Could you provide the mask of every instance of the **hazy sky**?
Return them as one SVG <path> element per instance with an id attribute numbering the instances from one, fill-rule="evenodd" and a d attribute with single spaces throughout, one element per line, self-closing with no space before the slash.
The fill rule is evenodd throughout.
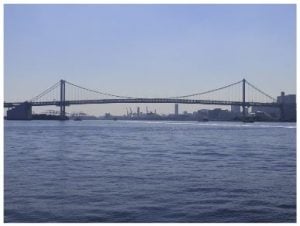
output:
<path id="1" fill-rule="evenodd" d="M 63 78 L 76 84 L 106 92 L 122 95 L 147 97 L 174 96 L 204 91 L 222 86 L 245 78 L 275 98 L 282 90 L 288 94 L 296 92 L 296 5 L 203 5 L 198 5 L 4 5 L 4 56 L 5 64 L 4 71 L 5 101 L 29 99 Z M 91 105 L 72 108 L 66 111 L 80 110 L 98 115 L 109 111 L 116 114 L 124 114 L 126 106 L 134 108 L 138 105 L 125 105 L 112 104 L 108 105 Z M 154 105 L 146 104 L 151 109 L 156 108 L 159 113 L 173 112 L 174 105 L 166 104 Z M 194 110 L 205 107 L 182 105 L 179 110 Z M 146 105 L 140 105 L 144 111 Z"/>

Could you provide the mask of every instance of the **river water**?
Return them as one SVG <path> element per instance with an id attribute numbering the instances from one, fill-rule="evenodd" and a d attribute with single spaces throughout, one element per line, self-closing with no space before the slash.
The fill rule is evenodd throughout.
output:
<path id="1" fill-rule="evenodd" d="M 4 222 L 296 222 L 296 123 L 251 123 L 245 124 L 238 122 L 203 122 L 121 121 L 97 121 L 4 121 Z"/>

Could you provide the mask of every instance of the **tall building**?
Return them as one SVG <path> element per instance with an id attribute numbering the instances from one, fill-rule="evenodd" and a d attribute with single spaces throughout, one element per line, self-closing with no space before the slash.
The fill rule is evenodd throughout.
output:
<path id="1" fill-rule="evenodd" d="M 178 111 L 179 109 L 178 104 L 175 104 L 175 116 L 178 116 Z"/>
<path id="2" fill-rule="evenodd" d="M 289 95 L 285 95 L 285 93 L 283 92 L 281 92 L 281 96 L 278 96 L 277 98 L 277 102 L 283 105 L 281 110 L 282 114 L 281 116 L 281 120 L 286 121 L 296 122 L 296 96 L 295 94 Z"/>
<path id="3" fill-rule="evenodd" d="M 291 104 L 296 104 L 296 95 L 294 94 L 289 95 L 285 95 L 285 93 L 283 92 L 281 92 L 281 96 L 279 96 L 277 97 L 277 101 L 278 103 Z"/>
<path id="4" fill-rule="evenodd" d="M 137 107 L 137 115 L 139 118 L 140 114 L 140 107 Z"/>

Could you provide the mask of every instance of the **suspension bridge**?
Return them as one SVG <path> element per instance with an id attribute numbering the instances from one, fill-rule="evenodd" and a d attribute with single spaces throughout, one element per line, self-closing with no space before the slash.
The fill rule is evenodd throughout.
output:
<path id="1" fill-rule="evenodd" d="M 20 102 L 4 102 L 4 108 L 13 108 L 25 103 L 31 107 L 34 106 L 49 106 L 53 105 L 60 107 L 60 115 L 61 119 L 66 118 L 66 107 L 72 105 L 95 104 L 129 103 L 167 103 L 190 104 L 217 105 L 234 105 L 241 106 L 243 110 L 243 116 L 245 117 L 247 107 L 256 106 L 264 106 L 281 108 L 281 104 L 276 102 L 276 99 L 272 97 L 246 80 L 245 79 L 211 90 L 181 96 L 165 97 L 156 98 L 152 97 L 139 97 L 123 96 L 117 95 L 83 87 L 64 80 L 61 80 L 42 92 L 40 94 L 29 100 Z"/>

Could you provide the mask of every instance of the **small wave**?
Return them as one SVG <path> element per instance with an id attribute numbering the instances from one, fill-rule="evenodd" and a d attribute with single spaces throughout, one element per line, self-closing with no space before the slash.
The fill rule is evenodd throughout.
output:
<path id="1" fill-rule="evenodd" d="M 122 122 L 129 123 L 133 123 L 152 124 L 156 124 L 175 125 L 186 125 L 197 126 L 201 126 L 224 127 L 231 127 L 250 128 L 281 128 L 292 129 L 296 129 L 296 125 L 277 125 L 259 124 L 259 122 L 252 124 L 245 124 L 241 122 L 204 122 L 206 123 L 198 122 L 190 122 L 170 121 L 133 121 L 127 120 L 129 121 L 124 121 Z"/>
<path id="2" fill-rule="evenodd" d="M 284 204 L 276 206 L 283 209 L 296 209 L 296 205 L 292 204 L 291 205 L 289 204 Z"/>

